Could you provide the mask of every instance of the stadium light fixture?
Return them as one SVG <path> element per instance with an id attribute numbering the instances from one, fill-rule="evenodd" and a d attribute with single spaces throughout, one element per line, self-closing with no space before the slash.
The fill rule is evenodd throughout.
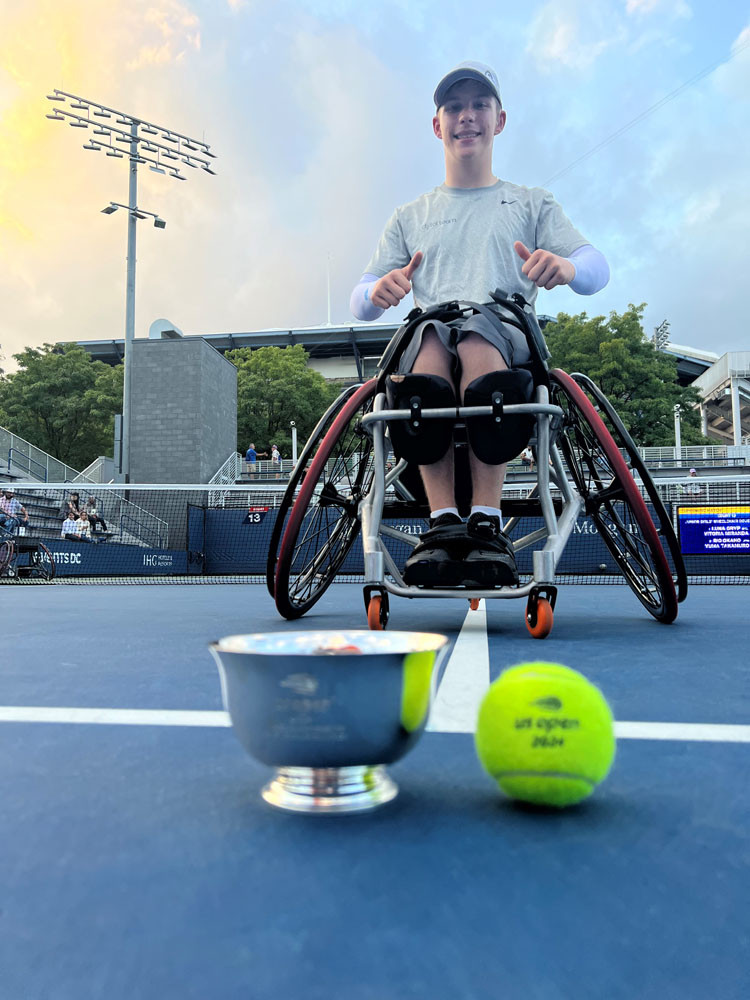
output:
<path id="1" fill-rule="evenodd" d="M 119 469 L 125 483 L 130 481 L 131 362 L 135 323 L 136 221 L 152 216 L 155 228 L 164 229 L 167 223 L 157 215 L 137 208 L 137 164 L 148 164 L 155 173 L 168 173 L 170 177 L 183 181 L 187 179 L 178 170 L 179 162 L 214 174 L 208 163 L 217 156 L 205 141 L 192 138 L 167 127 L 149 122 L 80 96 L 56 89 L 46 96 L 48 100 L 64 104 L 69 99 L 67 108 L 57 108 L 47 117 L 56 121 L 67 120 L 71 127 L 84 128 L 94 125 L 93 135 L 108 136 L 109 142 L 89 140 L 83 147 L 88 150 L 105 149 L 107 157 L 127 158 L 129 162 L 129 199 L 127 205 L 112 202 L 101 212 L 110 215 L 120 207 L 128 211 L 128 229 L 124 369 L 121 464 Z M 162 160 L 178 162 L 165 170 Z M 116 143 L 121 143 L 127 148 L 120 150 Z"/>

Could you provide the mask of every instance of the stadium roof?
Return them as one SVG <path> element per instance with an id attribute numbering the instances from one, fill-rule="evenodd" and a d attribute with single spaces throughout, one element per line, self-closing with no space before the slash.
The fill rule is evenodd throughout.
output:
<path id="1" fill-rule="evenodd" d="M 301 343 L 312 359 L 353 357 L 361 376 L 361 359 L 379 357 L 400 325 L 400 321 L 392 324 L 370 323 L 359 323 L 343 326 L 330 325 L 292 329 L 274 328 L 256 331 L 183 335 L 178 331 L 160 330 L 157 337 L 182 336 L 186 339 L 201 337 L 222 354 L 238 348 L 256 348 L 268 346 L 284 347 Z M 663 350 L 677 359 L 678 381 L 681 385 L 687 385 L 718 361 L 720 356 L 712 352 L 667 342 Z M 123 360 L 124 353 L 124 339 L 102 339 L 76 342 L 95 359 L 114 366 Z M 540 326 L 544 326 L 555 317 L 539 315 Z"/>

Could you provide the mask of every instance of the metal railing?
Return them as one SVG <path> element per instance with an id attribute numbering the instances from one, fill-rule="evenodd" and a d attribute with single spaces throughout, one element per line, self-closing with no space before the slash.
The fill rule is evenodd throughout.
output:
<path id="1" fill-rule="evenodd" d="M 14 466 L 21 469 L 32 479 L 38 482 L 58 482 L 69 481 L 74 477 L 79 475 L 78 471 L 70 467 L 4 427 L 0 427 L 0 454 L 8 456 L 7 472 L 11 474 Z"/>
<path id="2" fill-rule="evenodd" d="M 104 477 L 110 471 L 113 460 L 103 456 L 100 456 L 71 480 L 72 482 L 105 483 L 112 483 L 114 478 L 106 479 Z"/>
<path id="3" fill-rule="evenodd" d="M 229 456 L 223 464 L 209 481 L 209 485 L 213 484 L 222 485 L 234 485 L 241 476 L 243 460 L 240 452 L 235 452 Z M 224 491 L 220 490 L 216 490 L 208 494 L 210 498 L 209 503 L 213 506 L 222 506 L 224 499 Z"/>
<path id="4" fill-rule="evenodd" d="M 33 476 L 43 482 L 47 482 L 47 472 L 46 465 L 43 465 L 17 449 L 11 447 L 8 452 L 8 472 L 10 472 L 12 466 L 20 467 L 31 476 Z"/>
<path id="5" fill-rule="evenodd" d="M 639 449 L 640 454 L 647 466 L 654 467 L 672 467 L 676 465 L 688 467 L 695 465 L 737 465 L 750 464 L 750 449 L 729 445 L 694 445 L 696 446 L 670 447 L 647 447 Z"/>
<path id="6" fill-rule="evenodd" d="M 269 460 L 258 460 L 255 464 L 255 472 L 250 472 L 250 464 L 242 457 L 241 464 L 241 475 L 250 479 L 251 481 L 255 479 L 270 479 L 272 478 L 287 479 L 294 468 L 295 462 L 291 459 L 282 459 L 280 465 L 275 464 Z"/>

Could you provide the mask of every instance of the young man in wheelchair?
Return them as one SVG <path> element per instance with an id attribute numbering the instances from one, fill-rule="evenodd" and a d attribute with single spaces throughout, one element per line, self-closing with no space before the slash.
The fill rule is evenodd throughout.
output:
<path id="1" fill-rule="evenodd" d="M 486 65 L 466 61 L 447 74 L 435 89 L 434 135 L 444 144 L 445 183 L 394 211 L 361 280 L 352 293 L 351 308 L 358 320 L 375 320 L 413 291 L 415 304 L 424 309 L 452 300 L 487 301 L 492 290 L 501 287 L 509 294 L 519 291 L 532 306 L 538 289 L 567 285 L 580 294 L 592 294 L 605 286 L 610 275 L 606 259 L 573 226 L 549 192 L 500 180 L 492 172 L 493 142 L 506 125 L 496 74 Z M 423 441 L 409 454 L 408 442 L 401 441 L 400 457 L 417 462 L 430 508 L 430 526 L 404 566 L 404 581 L 416 586 L 505 586 L 519 582 L 512 545 L 502 529 L 501 496 L 508 461 L 527 444 L 468 437 L 472 491 L 470 516 L 465 524 L 457 511 L 453 440 L 445 434 L 426 455 Z M 510 373 L 530 360 L 528 345 L 518 329 L 478 314 L 447 323 L 432 319 L 420 324 L 399 358 L 397 371 L 389 377 L 389 405 L 404 408 L 418 383 L 423 405 L 437 407 L 455 405 L 489 405 L 493 389 L 507 387 Z"/>

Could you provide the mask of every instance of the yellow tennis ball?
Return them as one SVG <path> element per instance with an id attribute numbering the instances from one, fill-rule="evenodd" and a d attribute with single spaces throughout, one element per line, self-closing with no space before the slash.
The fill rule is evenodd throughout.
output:
<path id="1" fill-rule="evenodd" d="M 484 768 L 509 797 L 527 802 L 562 807 L 584 800 L 607 775 L 615 755 L 615 739 L 612 713 L 601 691 L 577 671 L 558 664 L 538 662 L 522 664 L 508 669 L 491 685 L 480 706 L 475 739 L 477 754 Z"/>
<path id="2" fill-rule="evenodd" d="M 408 653 L 404 658 L 402 672 L 401 723 L 408 732 L 412 732 L 420 728 L 425 721 L 429 708 L 432 685 L 432 674 L 437 655 L 435 649 Z"/>

